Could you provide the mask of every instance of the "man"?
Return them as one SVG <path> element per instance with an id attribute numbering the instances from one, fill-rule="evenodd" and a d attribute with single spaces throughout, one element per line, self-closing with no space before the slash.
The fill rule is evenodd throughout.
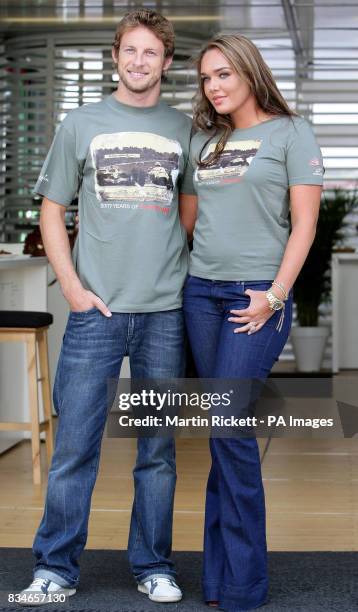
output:
<path id="1" fill-rule="evenodd" d="M 113 59 L 118 68 L 119 82 L 117 91 L 100 102 L 83 106 L 69 113 L 58 130 L 35 189 L 44 197 L 41 214 L 41 229 L 47 254 L 71 309 L 59 360 L 54 389 L 54 404 L 59 417 L 55 451 L 49 475 L 45 512 L 34 541 L 33 550 L 37 560 L 32 584 L 23 593 L 45 595 L 43 603 L 50 601 L 53 593 L 74 594 L 79 580 L 79 557 L 86 543 L 91 497 L 98 469 L 101 441 L 107 415 L 107 380 L 118 377 L 123 357 L 129 355 L 132 378 L 181 377 L 184 367 L 181 292 L 187 268 L 186 247 L 178 216 L 178 189 L 183 180 L 190 140 L 191 120 L 159 100 L 161 77 L 171 64 L 174 51 L 174 32 L 170 23 L 155 11 L 141 10 L 126 15 L 119 24 L 113 46 Z M 139 439 L 137 461 L 134 471 L 135 491 L 128 546 L 130 564 L 139 590 L 158 602 L 178 602 L 183 595 L 175 581 L 175 570 L 170 559 L 173 504 L 176 477 L 174 440 L 161 437 Z M 78 191 L 79 195 L 79 232 L 72 264 L 64 219 L 66 209 Z M 189 176 L 182 190 L 193 194 Z"/>

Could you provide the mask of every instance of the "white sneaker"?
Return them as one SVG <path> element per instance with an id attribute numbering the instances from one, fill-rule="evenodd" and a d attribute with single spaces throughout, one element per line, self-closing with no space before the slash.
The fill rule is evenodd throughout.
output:
<path id="1" fill-rule="evenodd" d="M 24 589 L 19 595 L 19 602 L 21 605 L 34 606 L 51 603 L 64 603 L 67 597 L 74 595 L 76 593 L 76 589 L 62 586 L 49 579 L 39 577 L 34 579 L 27 589 Z"/>
<path id="2" fill-rule="evenodd" d="M 174 579 L 163 575 L 150 578 L 145 582 L 138 584 L 138 591 L 147 594 L 150 600 L 157 602 L 179 602 L 182 598 L 182 593 Z"/>

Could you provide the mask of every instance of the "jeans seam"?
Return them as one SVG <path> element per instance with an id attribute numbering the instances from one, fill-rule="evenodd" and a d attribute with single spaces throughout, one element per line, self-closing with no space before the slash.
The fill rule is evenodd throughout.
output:
<path id="1" fill-rule="evenodd" d="M 138 517 L 138 513 L 136 497 L 137 497 L 135 493 L 134 494 L 134 499 L 133 503 L 135 507 L 135 511 L 137 518 L 137 529 L 133 546 L 131 552 L 134 555 L 138 548 L 139 543 L 140 539 L 140 527 Z"/>
<path id="2" fill-rule="evenodd" d="M 266 346 L 261 355 L 261 358 L 259 363 L 258 370 L 261 372 L 262 365 L 266 356 L 266 354 L 269 349 L 271 342 L 272 339 L 276 331 L 276 329 L 277 328 L 273 327 L 270 335 L 267 341 Z M 258 375 L 260 376 L 260 372 Z"/>
<path id="3" fill-rule="evenodd" d="M 271 334 L 269 337 L 264 350 L 262 353 L 261 358 L 259 365 L 259 369 L 261 370 L 262 364 L 266 356 L 266 354 L 268 350 L 272 339 L 275 333 L 281 333 L 282 330 L 278 331 L 277 330 L 276 326 L 274 326 L 273 325 Z M 283 349 L 282 348 L 279 354 L 280 355 Z M 271 365 L 270 372 L 272 368 L 272 366 Z M 287 336 L 287 338 L 289 334 L 288 332 Z"/>
<path id="4" fill-rule="evenodd" d="M 63 494 L 62 498 L 64 506 L 64 513 L 63 511 L 64 517 L 64 528 L 60 535 L 52 544 L 49 549 L 47 554 L 49 556 L 59 541 L 65 536 L 67 532 L 66 513 L 66 504 L 65 497 Z M 47 515 L 47 503 L 46 505 L 46 509 L 45 511 Z M 69 560 L 69 555 L 67 552 L 67 557 Z"/>
<path id="5" fill-rule="evenodd" d="M 127 355 L 130 342 L 133 336 L 134 324 L 134 314 L 130 312 L 128 318 L 127 333 L 125 345 L 125 355 L 126 353 Z"/>
<path id="6" fill-rule="evenodd" d="M 100 458 L 101 451 L 101 447 L 104 430 L 106 426 L 108 415 L 110 408 L 109 408 L 107 412 L 107 417 L 104 421 L 103 425 L 101 429 L 100 442 L 97 449 L 95 459 L 95 464 L 96 466 L 94 470 L 92 469 L 95 473 L 95 481 L 96 479 L 98 474 Z"/>
<path id="7" fill-rule="evenodd" d="M 58 402 L 54 401 L 54 405 L 57 416 L 59 417 L 61 411 L 64 398 L 64 393 L 59 393 L 63 388 L 62 382 L 63 374 L 62 376 L 63 366 L 63 350 L 64 338 L 62 344 L 62 345 L 57 366 L 54 387 L 53 396 L 53 400 L 55 400 L 55 389 L 56 391 L 56 399 L 58 399 Z"/>

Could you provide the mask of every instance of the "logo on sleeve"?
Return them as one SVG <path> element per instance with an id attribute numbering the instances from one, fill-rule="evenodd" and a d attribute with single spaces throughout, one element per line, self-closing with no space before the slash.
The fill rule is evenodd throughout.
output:
<path id="1" fill-rule="evenodd" d="M 312 158 L 309 162 L 309 164 L 313 169 L 312 174 L 322 176 L 324 171 L 322 165 L 321 166 L 321 161 L 319 158 L 315 157 L 316 158 Z"/>

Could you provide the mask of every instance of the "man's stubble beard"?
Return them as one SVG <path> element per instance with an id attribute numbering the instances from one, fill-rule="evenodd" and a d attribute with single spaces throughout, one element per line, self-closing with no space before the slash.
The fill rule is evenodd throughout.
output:
<path id="1" fill-rule="evenodd" d="M 127 80 L 126 75 L 121 75 L 118 70 L 119 79 L 119 83 L 123 83 L 123 84 L 130 92 L 135 93 L 144 93 L 149 91 L 155 88 L 157 84 L 161 81 L 161 76 L 158 78 L 154 78 L 150 79 L 148 83 L 142 85 L 138 82 L 138 86 L 136 86 Z"/>

